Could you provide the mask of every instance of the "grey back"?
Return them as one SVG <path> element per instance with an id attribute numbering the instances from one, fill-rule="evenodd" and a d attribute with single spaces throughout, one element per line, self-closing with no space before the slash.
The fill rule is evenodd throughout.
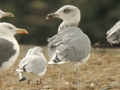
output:
<path id="1" fill-rule="evenodd" d="M 75 62 L 78 61 L 80 61 L 86 57 L 87 57 L 90 52 L 91 48 L 91 44 L 90 40 L 87 35 L 80 30 L 80 28 L 74 27 L 68 27 L 58 32 L 59 33 L 54 36 L 53 37 L 55 38 L 49 39 L 48 50 L 49 56 L 52 57 L 54 53 L 55 55 L 56 51 L 59 51 L 59 53 L 57 53 L 59 59 L 64 60 L 66 60 L 67 62 L 67 60 Z"/>
<path id="2" fill-rule="evenodd" d="M 13 47 L 14 47 L 13 43 L 12 43 L 9 41 L 5 39 L 1 38 L 0 39 L 0 68 L 2 64 L 7 61 L 14 55 L 15 55 L 16 51 Z"/>

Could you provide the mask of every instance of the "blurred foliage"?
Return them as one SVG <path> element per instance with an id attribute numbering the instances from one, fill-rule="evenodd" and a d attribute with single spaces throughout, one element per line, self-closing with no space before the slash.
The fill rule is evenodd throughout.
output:
<path id="1" fill-rule="evenodd" d="M 59 20 L 54 20 L 56 19 L 49 21 L 45 20 L 45 17 L 48 13 L 56 11 L 56 10 L 62 6 L 67 4 L 71 4 L 76 6 L 80 8 L 82 17 L 81 19 L 80 26 L 84 32 L 88 35 L 93 43 L 97 43 L 95 42 L 102 43 L 106 43 L 105 35 L 106 31 L 110 29 L 120 18 L 120 0 L 0 0 L 0 9 L 7 11 L 13 12 L 16 16 L 15 18 L 7 18 L 0 20 L 3 21 L 4 21 L 12 23 L 18 27 L 22 27 L 27 28 L 30 33 L 29 35 L 22 35 L 16 36 L 20 39 L 19 40 L 20 43 L 29 44 L 46 45 L 47 43 L 47 39 L 56 33 L 57 33 L 57 28 L 61 21 Z"/>

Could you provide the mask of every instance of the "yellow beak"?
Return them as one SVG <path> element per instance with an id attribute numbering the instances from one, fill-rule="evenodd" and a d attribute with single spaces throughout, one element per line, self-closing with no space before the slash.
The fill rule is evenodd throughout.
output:
<path id="1" fill-rule="evenodd" d="M 28 34 L 28 31 L 24 29 L 20 28 L 19 27 L 16 31 L 17 34 Z"/>

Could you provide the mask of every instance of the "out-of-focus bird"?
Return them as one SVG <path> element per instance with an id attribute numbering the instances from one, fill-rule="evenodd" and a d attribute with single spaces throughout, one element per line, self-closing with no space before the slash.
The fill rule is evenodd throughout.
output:
<path id="1" fill-rule="evenodd" d="M 107 34 L 106 38 L 107 40 L 110 44 L 116 44 L 120 43 L 120 21 L 118 21 L 111 29 L 107 31 L 106 36 Z"/>
<path id="2" fill-rule="evenodd" d="M 6 17 L 14 17 L 14 14 L 10 12 L 5 12 L 1 10 L 0 11 L 0 19 Z"/>
<path id="3" fill-rule="evenodd" d="M 42 76 L 46 73 L 47 69 L 47 61 L 43 53 L 43 51 L 41 47 L 34 47 L 30 49 L 29 49 L 25 57 L 20 61 L 19 66 L 19 67 L 16 71 L 18 72 L 19 76 L 19 81 L 22 81 L 26 79 L 23 75 L 23 74 L 27 76 L 25 77 L 31 78 L 29 79 L 33 78 L 32 79 L 39 77 L 37 76 Z"/>

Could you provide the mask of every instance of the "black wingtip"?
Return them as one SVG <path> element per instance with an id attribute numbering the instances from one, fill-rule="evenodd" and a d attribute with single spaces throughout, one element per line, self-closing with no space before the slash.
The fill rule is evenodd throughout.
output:
<path id="1" fill-rule="evenodd" d="M 21 82 L 26 80 L 26 78 L 24 76 L 23 78 L 19 80 Z"/>

